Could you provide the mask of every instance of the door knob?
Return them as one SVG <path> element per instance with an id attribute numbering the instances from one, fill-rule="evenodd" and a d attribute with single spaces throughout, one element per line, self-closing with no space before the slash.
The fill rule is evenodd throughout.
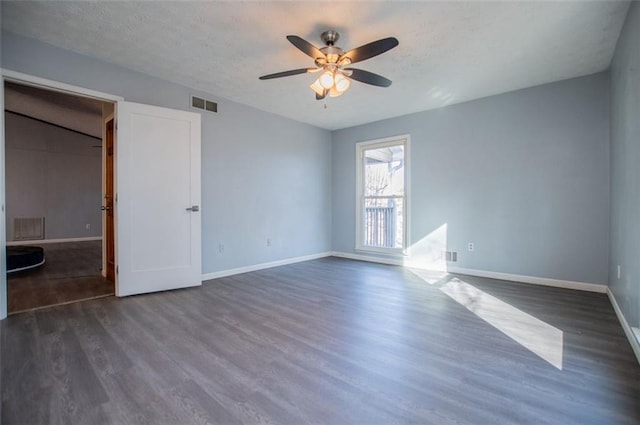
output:
<path id="1" fill-rule="evenodd" d="M 199 210 L 199 206 L 197 205 L 193 205 L 192 207 L 186 208 L 187 211 L 196 212 L 200 211 Z"/>
<path id="2" fill-rule="evenodd" d="M 103 211 L 107 211 L 111 209 L 110 208 L 109 206 L 101 206 L 101 210 Z"/>

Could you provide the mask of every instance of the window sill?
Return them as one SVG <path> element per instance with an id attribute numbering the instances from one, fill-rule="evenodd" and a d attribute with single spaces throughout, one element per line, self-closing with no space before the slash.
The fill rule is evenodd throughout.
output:
<path id="1" fill-rule="evenodd" d="M 392 250 L 388 249 L 380 248 L 379 249 L 366 247 L 356 247 L 354 252 L 361 254 L 373 254 L 387 257 L 404 258 L 408 257 L 408 252 L 400 249 L 396 250 Z"/>

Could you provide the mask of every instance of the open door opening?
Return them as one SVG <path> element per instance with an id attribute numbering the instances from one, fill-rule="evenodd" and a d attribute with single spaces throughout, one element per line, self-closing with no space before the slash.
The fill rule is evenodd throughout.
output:
<path id="1" fill-rule="evenodd" d="M 4 82 L 6 219 L 7 265 L 7 297 L 9 314 L 27 310 L 115 294 L 114 275 L 109 276 L 109 267 L 104 263 L 110 252 L 113 261 L 113 220 L 104 220 L 102 216 L 109 211 L 102 210 L 109 175 L 113 194 L 113 160 L 108 168 L 107 142 L 111 144 L 111 159 L 114 140 L 113 123 L 114 103 L 12 82 Z M 105 113 L 111 113 L 111 131 L 104 119 Z M 108 230 L 104 223 L 112 223 Z"/>
<path id="2" fill-rule="evenodd" d="M 2 90 L 6 82 L 15 83 L 34 89 L 48 91 L 50 96 L 71 95 L 86 101 L 100 101 L 102 106 L 102 134 L 100 147 L 102 154 L 102 193 L 95 206 L 102 217 L 102 233 L 101 279 L 114 286 L 117 297 L 201 285 L 201 219 L 200 215 L 201 187 L 201 116 L 196 113 L 127 102 L 121 97 L 7 70 L 2 70 Z M 0 319 L 6 317 L 7 293 L 5 281 L 0 278 Z M 7 129 L 0 134 L 0 155 L 5 153 Z M 7 182 L 4 175 L 0 175 L 0 200 L 5 201 L 6 197 L 1 191 Z M 0 220 L 0 235 L 4 233 L 11 220 Z M 5 264 L 0 260 L 0 274 L 4 277 L 7 269 Z M 75 223 L 65 215 L 64 223 Z M 10 161 L 4 160 L 0 165 L 6 165 Z M 6 217 L 5 208 L 0 212 Z M 0 246 L 6 239 L 0 238 Z M 83 181 L 82 177 L 72 181 Z"/>

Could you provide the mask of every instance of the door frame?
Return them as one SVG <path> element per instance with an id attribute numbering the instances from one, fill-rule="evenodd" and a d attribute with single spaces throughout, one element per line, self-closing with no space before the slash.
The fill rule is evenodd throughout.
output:
<path id="1" fill-rule="evenodd" d="M 2 68 L 0 68 L 0 105 L 2 108 L 2 116 L 0 119 L 0 202 L 1 206 L 0 211 L 0 253 L 4 253 L 6 249 L 5 188 L 5 174 L 4 170 L 5 162 L 4 94 L 4 85 L 5 81 L 13 82 L 54 91 L 62 92 L 80 96 L 87 97 L 114 103 L 114 115 L 117 116 L 118 101 L 125 101 L 123 97 L 86 88 L 72 85 L 35 76 Z M 0 255 L 0 320 L 7 318 L 7 297 L 6 262 L 6 255 Z M 117 191 L 117 179 L 114 183 Z M 114 223 L 114 229 L 117 229 L 117 223 Z M 116 264 L 117 262 L 117 250 L 116 252 Z"/>
<path id="2" fill-rule="evenodd" d="M 103 137 L 102 146 L 102 193 L 101 202 L 102 208 L 108 207 L 102 215 L 103 243 L 102 258 L 102 276 L 109 280 L 113 280 L 115 288 L 116 281 L 115 266 L 116 238 L 115 226 L 116 220 L 115 211 L 115 202 L 112 200 L 110 205 L 106 200 L 109 179 L 111 179 L 112 191 L 111 195 L 114 196 L 116 188 L 116 136 L 116 111 L 114 103 L 113 113 L 105 114 L 103 109 L 102 130 Z M 110 122 L 112 126 L 111 132 L 112 144 L 111 174 L 109 177 L 109 168 L 107 165 L 109 155 L 107 141 L 107 128 Z M 110 269 L 108 251 L 113 249 L 114 257 L 114 261 L 113 270 Z M 109 210 L 112 215 L 112 221 L 110 229 L 108 226 L 108 220 Z"/>

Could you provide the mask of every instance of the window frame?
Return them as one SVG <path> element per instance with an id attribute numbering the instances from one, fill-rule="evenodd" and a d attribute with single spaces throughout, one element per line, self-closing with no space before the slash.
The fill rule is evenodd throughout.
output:
<path id="1" fill-rule="evenodd" d="M 356 189 L 355 197 L 356 201 L 355 222 L 356 231 L 355 238 L 355 250 L 360 252 L 382 254 L 392 256 L 408 256 L 410 243 L 410 134 L 406 134 L 365 141 L 356 143 Z M 404 184 L 403 209 L 403 242 L 401 248 L 393 248 L 377 247 L 364 245 L 365 226 L 364 213 L 365 196 L 364 179 L 364 150 L 396 146 L 403 145 L 404 157 Z"/>

